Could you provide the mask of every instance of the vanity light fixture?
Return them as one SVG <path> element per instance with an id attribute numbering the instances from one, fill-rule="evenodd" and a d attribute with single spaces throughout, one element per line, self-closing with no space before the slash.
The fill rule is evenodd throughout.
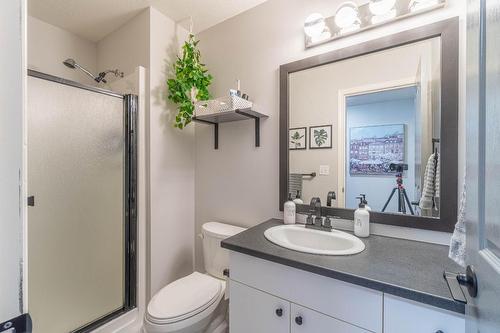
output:
<path id="1" fill-rule="evenodd" d="M 369 29 L 398 20 L 417 15 L 442 8 L 446 5 L 446 0 L 365 0 L 359 5 L 351 0 L 339 4 L 334 16 L 325 17 L 319 13 L 315 13 L 308 16 L 304 23 L 305 43 L 306 48 L 312 47 L 330 41 Z"/>
<path id="2" fill-rule="evenodd" d="M 438 0 L 411 0 L 408 8 L 410 12 L 415 12 L 439 5 L 440 1 Z"/>
<path id="3" fill-rule="evenodd" d="M 326 26 L 325 19 L 321 14 L 317 13 L 313 13 L 307 17 L 304 23 L 304 31 L 306 35 L 312 38 L 316 38 L 320 36 L 324 31 Z"/>
<path id="4" fill-rule="evenodd" d="M 396 1 L 397 0 L 370 0 L 369 4 L 368 6 L 371 13 L 376 16 L 381 16 L 386 15 L 390 12 L 395 9 Z"/>
<path id="5" fill-rule="evenodd" d="M 352 1 L 348 1 L 339 5 L 339 6 L 334 17 L 334 21 L 337 27 L 340 28 L 340 33 L 345 33 L 354 31 L 360 29 L 360 23 L 358 6 Z"/>
<path id="6" fill-rule="evenodd" d="M 390 20 L 396 17 L 397 12 L 395 7 L 396 3 L 396 0 L 370 0 L 368 7 L 370 12 L 374 15 L 371 18 L 371 23 L 374 24 L 382 23 L 382 22 Z"/>

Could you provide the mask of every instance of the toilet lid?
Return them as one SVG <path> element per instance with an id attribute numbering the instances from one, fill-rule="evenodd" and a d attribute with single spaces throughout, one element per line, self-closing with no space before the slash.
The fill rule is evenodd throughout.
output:
<path id="1" fill-rule="evenodd" d="M 148 306 L 148 313 L 151 319 L 163 322 L 168 322 L 186 319 L 201 312 L 211 305 L 222 292 L 222 281 L 205 274 L 195 272 L 190 275 L 175 281 L 166 286 L 153 296 Z"/>

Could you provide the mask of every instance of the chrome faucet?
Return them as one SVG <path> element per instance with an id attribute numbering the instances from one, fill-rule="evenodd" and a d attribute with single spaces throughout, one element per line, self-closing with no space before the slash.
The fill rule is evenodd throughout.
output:
<path id="1" fill-rule="evenodd" d="M 314 229 L 327 231 L 331 231 L 332 228 L 330 219 L 327 219 L 327 220 L 324 226 L 323 223 L 323 219 L 321 215 L 321 201 L 319 197 L 315 197 L 311 199 L 310 206 L 310 214 L 308 214 L 308 216 L 306 224 L 306 228 L 310 228 Z M 311 216 L 313 212 L 314 212 L 315 217 L 313 221 L 312 216 Z"/>
<path id="2" fill-rule="evenodd" d="M 330 191 L 329 193 L 328 191 L 327 198 L 327 206 L 330 207 L 332 206 L 332 200 L 336 200 L 336 195 L 335 191 Z"/>

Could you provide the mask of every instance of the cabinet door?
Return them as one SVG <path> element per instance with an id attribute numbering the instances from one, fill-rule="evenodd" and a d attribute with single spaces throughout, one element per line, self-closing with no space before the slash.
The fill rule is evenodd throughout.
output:
<path id="1" fill-rule="evenodd" d="M 465 333 L 465 320 L 463 315 L 444 310 L 420 303 L 418 303 L 393 296 L 384 294 L 384 333 L 435 333 L 439 332 L 444 333 Z"/>
<path id="2" fill-rule="evenodd" d="M 230 332 L 239 333 L 290 333 L 290 303 L 279 298 L 239 283 L 234 281 L 230 281 L 230 295 L 229 302 L 230 306 L 229 317 Z"/>
<path id="3" fill-rule="evenodd" d="M 320 313 L 300 306 L 295 304 L 291 304 L 291 333 L 371 333 L 363 329 Z"/>

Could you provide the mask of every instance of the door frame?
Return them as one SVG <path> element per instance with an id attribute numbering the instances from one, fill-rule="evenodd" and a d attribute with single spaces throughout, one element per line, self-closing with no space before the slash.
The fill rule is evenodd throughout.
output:
<path id="1" fill-rule="evenodd" d="M 381 92 L 390 90 L 415 86 L 417 83 L 414 77 L 409 77 L 401 79 L 381 82 L 343 89 L 338 91 L 338 131 L 338 168 L 338 178 L 337 182 L 338 186 L 338 190 L 337 199 L 338 207 L 345 208 L 345 186 L 346 164 L 346 134 L 346 99 L 349 97 L 371 93 Z"/>

